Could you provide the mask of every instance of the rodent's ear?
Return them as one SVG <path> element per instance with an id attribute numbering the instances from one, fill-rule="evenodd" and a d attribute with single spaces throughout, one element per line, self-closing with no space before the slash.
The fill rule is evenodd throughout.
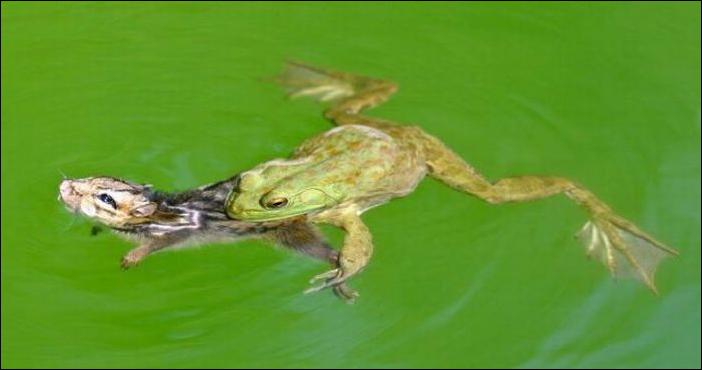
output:
<path id="1" fill-rule="evenodd" d="M 157 207 L 156 203 L 146 203 L 144 204 L 139 206 L 133 209 L 132 209 L 130 213 L 134 216 L 139 217 L 147 217 L 151 215 L 156 211 Z"/>

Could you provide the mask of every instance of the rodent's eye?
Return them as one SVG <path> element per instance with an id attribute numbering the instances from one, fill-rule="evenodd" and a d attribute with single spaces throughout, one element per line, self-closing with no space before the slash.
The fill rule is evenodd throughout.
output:
<path id="1" fill-rule="evenodd" d="M 115 200 L 109 195 L 104 193 L 99 195 L 98 199 L 104 203 L 111 205 L 114 209 L 117 209 L 117 206 Z"/>
<path id="2" fill-rule="evenodd" d="M 264 204 L 264 207 L 270 209 L 276 209 L 281 208 L 287 205 L 289 201 L 285 198 L 275 198 L 268 201 Z"/>

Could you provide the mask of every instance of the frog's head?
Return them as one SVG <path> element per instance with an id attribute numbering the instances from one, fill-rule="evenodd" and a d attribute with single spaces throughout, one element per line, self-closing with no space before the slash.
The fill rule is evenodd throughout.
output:
<path id="1" fill-rule="evenodd" d="M 333 186 L 327 185 L 319 185 L 311 187 L 306 183 L 297 182 L 292 180 L 279 182 L 272 185 L 261 172 L 251 171 L 241 175 L 238 185 L 230 194 L 226 204 L 226 210 L 229 217 L 240 220 L 255 221 L 268 221 L 282 219 L 307 213 L 333 206 L 339 203 L 339 197 Z"/>

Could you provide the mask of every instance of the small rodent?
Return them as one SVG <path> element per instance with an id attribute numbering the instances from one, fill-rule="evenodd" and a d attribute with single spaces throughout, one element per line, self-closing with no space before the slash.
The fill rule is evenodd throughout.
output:
<path id="1" fill-rule="evenodd" d="M 137 247 L 128 252 L 122 259 L 121 266 L 126 269 L 136 265 L 153 252 L 178 246 L 191 246 L 205 243 L 230 242 L 247 238 L 264 239 L 327 262 L 336 267 L 339 253 L 329 246 L 315 227 L 307 222 L 305 217 L 265 223 L 255 223 L 233 220 L 227 217 L 224 206 L 227 197 L 238 181 L 238 175 L 226 180 L 178 193 L 167 193 L 154 190 L 150 185 L 138 184 L 112 177 L 91 177 L 79 179 L 64 179 L 59 185 L 59 198 L 70 211 L 81 214 L 115 231 L 121 236 L 138 243 Z M 345 286 L 339 286 L 335 293 L 348 300 Z"/>

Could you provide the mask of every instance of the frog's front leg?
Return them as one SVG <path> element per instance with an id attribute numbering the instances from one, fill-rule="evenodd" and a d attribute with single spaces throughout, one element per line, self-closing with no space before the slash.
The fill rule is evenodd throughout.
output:
<path id="1" fill-rule="evenodd" d="M 339 210 L 332 210 L 320 213 L 312 218 L 312 222 L 319 222 L 328 223 L 343 229 L 346 233 L 343 246 L 340 252 L 338 264 L 339 267 L 316 276 L 311 281 L 312 284 L 320 280 L 325 280 L 325 282 L 306 290 L 305 293 L 310 293 L 319 291 L 329 287 L 335 287 L 344 282 L 362 270 L 367 264 L 372 254 L 373 249 L 372 236 L 368 229 L 358 215 L 358 211 L 356 207 L 346 207 Z"/>
<path id="2" fill-rule="evenodd" d="M 282 225 L 274 230 L 271 235 L 274 241 L 282 245 L 312 257 L 318 259 L 328 262 L 335 268 L 339 266 L 339 252 L 331 247 L 322 237 L 316 229 L 306 222 L 294 222 L 286 225 Z M 352 289 L 342 283 L 336 285 L 332 288 L 336 296 L 345 301 L 352 303 L 358 294 Z"/>

